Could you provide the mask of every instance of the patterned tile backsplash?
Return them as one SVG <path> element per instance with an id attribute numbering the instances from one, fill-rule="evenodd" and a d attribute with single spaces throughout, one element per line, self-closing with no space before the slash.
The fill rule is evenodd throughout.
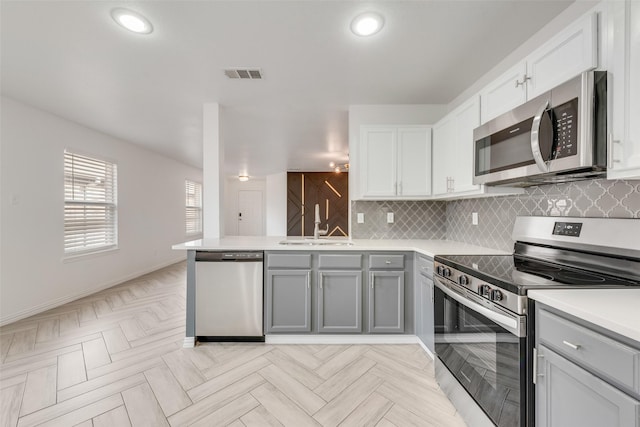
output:
<path id="1" fill-rule="evenodd" d="M 352 215 L 351 234 L 353 238 L 388 239 L 446 239 L 446 203 L 441 201 L 428 202 L 420 201 L 352 201 Z M 357 213 L 364 213 L 365 224 L 357 224 Z M 392 224 L 387 223 L 387 214 L 390 212 L 394 213 L 394 220 Z"/>
<path id="2" fill-rule="evenodd" d="M 607 180 L 601 179 L 527 188 L 522 195 L 460 200 L 446 202 L 438 201 L 411 201 L 376 202 L 360 201 L 352 202 L 352 234 L 354 238 L 386 238 L 449 239 L 508 251 L 512 250 L 511 233 L 516 215 L 535 215 L 548 216 L 640 218 L 640 180 Z M 365 224 L 356 224 L 356 212 L 365 212 Z M 396 220 L 394 224 L 386 224 L 386 212 L 394 212 Z M 471 225 L 472 212 L 478 212 L 479 226 Z"/>

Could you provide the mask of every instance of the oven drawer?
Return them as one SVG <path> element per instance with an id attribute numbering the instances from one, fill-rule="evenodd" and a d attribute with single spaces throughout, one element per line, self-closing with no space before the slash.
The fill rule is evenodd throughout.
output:
<path id="1" fill-rule="evenodd" d="M 537 329 L 538 339 L 569 359 L 626 387 L 638 393 L 640 392 L 640 350 L 628 346 L 591 329 L 559 316 L 545 310 L 538 310 Z"/>
<path id="2" fill-rule="evenodd" d="M 400 254 L 393 254 L 381 255 L 375 254 L 377 255 L 369 255 L 369 268 L 400 269 L 404 269 L 404 255 Z"/>

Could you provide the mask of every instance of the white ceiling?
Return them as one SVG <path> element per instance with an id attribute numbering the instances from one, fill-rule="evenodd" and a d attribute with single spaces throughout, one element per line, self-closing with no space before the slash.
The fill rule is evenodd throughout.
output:
<path id="1" fill-rule="evenodd" d="M 81 124 L 149 148 L 200 168 L 202 160 L 202 104 L 217 101 L 221 106 L 221 135 L 225 146 L 226 174 L 245 172 L 255 177 L 289 169 L 324 170 L 330 160 L 346 161 L 348 153 L 348 106 L 354 104 L 447 104 L 572 2 L 563 0 L 387 1 L 146 1 L 136 2 L 80 1 L 1 1 L 1 51 L 2 93 Z M 156 28 L 149 36 L 136 35 L 119 27 L 109 15 L 113 7 L 126 7 L 144 14 Z M 370 38 L 358 38 L 349 32 L 350 21 L 358 12 L 376 10 L 387 19 L 383 31 Z M 230 80 L 222 74 L 225 67 L 261 67 L 265 79 L 261 81 Z"/>

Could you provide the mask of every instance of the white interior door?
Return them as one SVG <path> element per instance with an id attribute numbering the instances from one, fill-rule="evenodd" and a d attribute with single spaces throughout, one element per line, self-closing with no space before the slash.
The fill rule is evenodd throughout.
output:
<path id="1" fill-rule="evenodd" d="M 257 236 L 264 235 L 263 226 L 263 192 L 258 190 L 238 190 L 238 235 L 243 236 Z"/>

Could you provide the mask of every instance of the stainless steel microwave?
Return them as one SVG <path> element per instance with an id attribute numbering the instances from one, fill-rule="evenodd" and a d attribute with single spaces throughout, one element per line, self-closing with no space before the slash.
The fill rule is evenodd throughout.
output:
<path id="1" fill-rule="evenodd" d="M 526 186 L 601 177 L 605 175 L 607 162 L 607 73 L 603 71 L 589 71 L 571 80 L 482 125 L 474 130 L 474 184 Z"/>

